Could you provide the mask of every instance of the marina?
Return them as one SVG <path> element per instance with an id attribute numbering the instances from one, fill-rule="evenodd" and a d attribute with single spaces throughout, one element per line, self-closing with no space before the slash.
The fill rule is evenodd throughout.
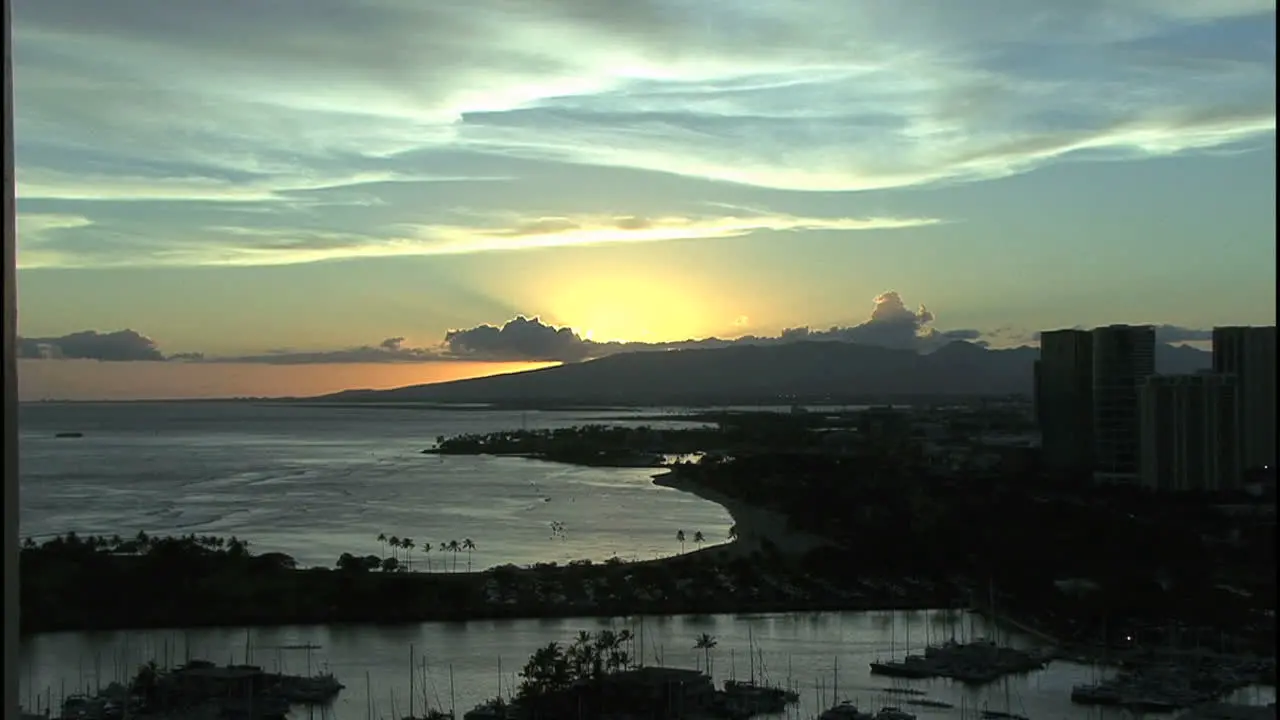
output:
<path id="1" fill-rule="evenodd" d="M 517 720 L 511 701 L 517 697 L 525 661 L 538 647 L 570 641 L 582 631 L 633 630 L 628 652 L 633 662 L 673 670 L 711 666 L 714 692 L 723 692 L 726 680 L 775 687 L 796 691 L 799 699 L 773 718 L 813 718 L 849 699 L 864 713 L 890 706 L 923 717 L 979 717 L 982 710 L 1005 711 L 1037 720 L 1072 718 L 1107 720 L 1131 717 L 1124 707 L 1071 703 L 1072 686 L 1105 683 L 1116 670 L 1057 658 L 1041 669 L 978 687 L 942 678 L 913 680 L 871 675 L 868 663 L 889 653 L 908 626 L 912 637 L 945 637 L 973 621 L 973 636 L 996 634 L 987 622 L 959 611 L 921 612 L 866 612 L 688 616 L 427 623 L 398 626 L 345 625 L 40 634 L 31 637 L 22 645 L 23 705 L 40 714 L 51 705 L 58 716 L 63 693 L 92 695 L 113 680 L 127 686 L 138 667 L 155 657 L 161 667 L 192 657 L 242 661 L 248 645 L 249 661 L 269 675 L 304 676 L 330 670 L 345 687 L 330 704 L 313 706 L 315 715 L 344 720 L 398 720 L 408 714 L 411 696 L 415 718 L 433 710 L 471 720 Z M 1264 704 L 1275 699 L 1274 689 L 1255 685 L 1220 698 L 1224 702 Z M 1011 632 L 1006 643 L 1032 651 L 1033 640 Z M 694 649 L 704 633 L 717 641 L 714 648 Z M 300 704 L 291 716 L 306 717 L 311 711 Z"/>
<path id="2" fill-rule="evenodd" d="M 1255 683 L 1274 668 L 1274 661 L 1251 658 L 1228 658 L 1217 655 L 1130 666 L 1109 680 L 1074 686 L 1071 692 L 1072 703 L 1087 705 L 1111 705 L 1136 711 L 1168 712 L 1214 701 L 1231 692 Z"/>

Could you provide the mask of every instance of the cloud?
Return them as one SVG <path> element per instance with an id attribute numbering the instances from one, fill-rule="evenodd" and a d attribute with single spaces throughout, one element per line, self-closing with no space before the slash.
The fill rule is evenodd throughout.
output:
<path id="1" fill-rule="evenodd" d="M 1039 334 L 1007 326 L 983 330 L 968 328 L 940 330 L 932 326 L 936 316 L 927 307 L 909 308 L 896 291 L 887 291 L 874 298 L 867 319 L 859 323 L 818 328 L 807 326 L 785 328 L 776 335 L 747 334 L 734 338 L 707 338 L 662 342 L 599 342 L 583 336 L 573 328 L 545 323 L 539 318 L 519 315 L 501 325 L 486 324 L 447 331 L 439 344 L 418 347 L 408 344 L 405 337 L 390 337 L 376 344 L 333 350 L 302 351 L 283 348 L 252 355 L 209 356 L 202 353 L 162 354 L 154 340 L 130 330 L 108 333 L 86 331 L 53 338 L 19 338 L 19 356 L 25 359 L 95 359 L 109 361 L 141 360 L 204 363 L 235 363 L 285 365 L 449 362 L 454 361 L 504 362 L 578 362 L 621 353 L 720 348 L 738 345 L 772 345 L 799 342 L 840 342 L 930 352 L 955 341 L 1000 347 L 1038 344 Z M 1212 331 L 1164 324 L 1156 326 L 1158 342 L 1173 344 L 1211 339 Z M 744 331 L 751 321 L 741 315 L 733 321 L 733 327 Z"/>
<path id="2" fill-rule="evenodd" d="M 734 339 L 708 338 L 669 342 L 599 342 L 583 337 L 571 328 L 548 325 L 537 318 L 518 317 L 500 327 L 485 325 L 470 329 L 450 331 L 446 336 L 446 352 L 453 356 L 493 360 L 546 360 L 573 362 L 620 353 L 725 347 L 744 344 L 765 345 L 805 341 L 839 342 L 928 351 L 958 340 L 979 341 L 983 334 L 976 329 L 938 330 L 930 325 L 935 317 L 923 306 L 914 311 L 906 306 L 897 292 L 889 291 L 875 297 L 868 319 L 858 324 L 817 329 L 805 326 L 784 329 L 776 336 L 745 335 Z M 750 320 L 743 315 L 733 324 L 744 328 Z"/>
<path id="3" fill-rule="evenodd" d="M 811 340 L 836 341 L 906 349 L 929 350 L 952 341 L 963 340 L 970 341 L 979 339 L 982 334 L 979 330 L 967 329 L 940 331 L 930 326 L 935 316 L 923 305 L 914 311 L 907 307 L 897 292 L 889 291 L 875 297 L 870 317 L 861 324 L 845 327 L 832 327 L 825 330 L 817 330 L 807 327 L 784 329 L 780 337 L 787 340 Z"/>
<path id="4" fill-rule="evenodd" d="M 86 227 L 92 235 L 103 231 L 86 223 L 44 221 L 45 225 L 31 232 L 19 231 L 22 242 L 21 267 L 106 267 L 211 265 L 248 266 L 292 264 L 341 258 L 451 255 L 597 245 L 740 237 L 757 232 L 852 231 L 889 230 L 936 225 L 944 221 L 935 218 L 853 217 L 816 218 L 777 214 L 738 214 L 645 217 L 637 215 L 532 217 L 502 216 L 506 224 L 468 224 L 396 225 L 359 232 L 310 227 L 205 226 L 188 232 L 183 242 L 164 237 L 148 237 L 143 227 L 126 237 L 116 235 L 108 245 L 89 243 L 75 231 Z"/>
<path id="5" fill-rule="evenodd" d="M 306 228 L 361 235 L 357 254 L 393 254 L 424 239 L 367 228 L 438 230 L 441 208 L 484 205 L 486 210 L 510 210 L 514 199 L 491 179 L 554 184 L 588 165 L 795 191 L 871 190 L 1004 177 L 1058 162 L 1118 160 L 1248 148 L 1275 135 L 1275 1 L 1171 2 L 1167 0 L 918 0 L 910 13 L 878 0 L 822 0 L 725 3 L 457 0 L 278 0 L 274 2 L 179 0 L 19 0 L 14 9 L 17 180 L 25 214 L 35 200 L 92 223 L 55 232 L 140 257 L 139 242 L 185 245 L 166 262 L 212 262 L 228 238 L 206 228 L 236 226 L 297 236 Z M 240 216 L 262 205 L 253 222 L 186 223 L 175 209 L 168 224 L 139 219 L 160 205 L 183 209 L 211 203 Z M 669 226 L 609 228 L 588 224 L 522 238 L 563 238 L 566 234 L 673 231 Z M 265 253 L 231 253 L 238 262 L 280 263 L 288 254 L 314 258 L 311 247 L 274 248 Z M 38 255 L 40 264 L 111 262 L 112 252 L 70 254 Z M 520 240 L 480 228 L 463 227 L 497 250 Z M 684 216 L 658 208 L 643 217 Z"/>
<path id="6" fill-rule="evenodd" d="M 584 339 L 568 327 L 554 327 L 543 323 L 537 318 L 517 317 L 501 326 L 483 325 L 464 330 L 449 330 L 444 340 L 446 350 L 452 356 L 472 359 L 495 360 L 556 360 L 564 362 L 573 362 L 586 359 L 598 344 Z"/>
<path id="7" fill-rule="evenodd" d="M 620 353 L 725 347 L 742 344 L 764 345 L 806 341 L 842 342 L 927 351 L 957 340 L 979 341 L 983 333 L 972 329 L 940 331 L 930 326 L 935 316 L 923 306 L 914 311 L 906 306 L 897 292 L 889 291 L 875 298 L 870 315 L 866 321 L 854 325 L 815 329 L 805 326 L 785 329 L 775 336 L 746 335 L 733 339 L 710 338 L 668 342 L 600 342 L 584 337 L 571 328 L 549 325 L 536 318 L 517 317 L 502 326 L 482 325 L 471 329 L 450 331 L 445 337 L 445 353 L 452 357 L 492 360 L 539 360 L 574 362 Z M 750 321 L 743 316 L 734 321 L 734 326 L 744 328 Z"/>
<path id="8" fill-rule="evenodd" d="M 129 329 L 113 332 L 101 333 L 94 331 L 83 331 L 57 337 L 27 338 L 18 337 L 17 356 L 23 359 L 85 359 L 114 362 L 133 361 L 162 361 L 166 359 L 152 339 Z"/>
<path id="9" fill-rule="evenodd" d="M 203 362 L 284 365 L 303 365 L 337 363 L 350 364 L 393 363 L 413 363 L 430 362 L 444 359 L 439 352 L 433 349 L 416 348 L 405 345 L 405 337 L 387 338 L 378 344 L 328 351 L 298 351 L 287 349 L 279 349 L 256 355 L 220 357 L 206 357 L 202 355 L 192 359 Z"/>
<path id="10" fill-rule="evenodd" d="M 913 311 L 905 306 L 897 292 L 887 292 L 875 298 L 869 318 L 860 324 L 819 329 L 800 327 L 785 329 L 776 336 L 745 335 L 734 339 L 708 338 L 666 342 L 600 342 L 587 339 L 572 328 L 552 326 L 535 317 L 518 316 L 499 326 L 484 324 L 469 328 L 448 330 L 437 346 L 411 347 L 404 337 L 388 338 L 377 344 L 336 350 L 300 351 L 282 348 L 254 355 L 210 356 L 196 352 L 164 356 L 152 340 L 130 330 L 104 334 L 87 331 L 57 338 L 33 338 L 21 340 L 20 355 L 27 359 L 92 358 L 106 360 L 163 360 L 211 363 L 240 363 L 286 365 L 333 363 L 410 363 L 444 361 L 531 361 L 576 362 L 620 353 L 722 347 L 738 344 L 773 344 L 803 341 L 837 341 L 927 351 L 956 340 L 978 340 L 983 333 L 970 329 L 940 331 L 930 326 L 935 316 L 923 307 Z M 744 329 L 750 320 L 743 315 L 734 325 Z"/>

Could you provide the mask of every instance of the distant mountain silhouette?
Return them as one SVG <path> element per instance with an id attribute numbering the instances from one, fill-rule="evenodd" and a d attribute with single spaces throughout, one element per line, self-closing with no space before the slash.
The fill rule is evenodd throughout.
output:
<path id="1" fill-rule="evenodd" d="M 828 341 L 618 354 L 590 361 L 513 374 L 408 387 L 384 391 L 352 390 L 318 398 L 327 401 L 481 403 L 533 405 L 629 405 L 830 402 L 860 402 L 911 398 L 980 395 L 1030 395 L 1037 348 L 990 349 L 959 340 L 930 353 Z M 1210 354 L 1190 347 L 1157 347 L 1157 365 L 1162 372 L 1190 372 L 1210 366 Z"/>
<path id="2" fill-rule="evenodd" d="M 1189 374 L 1212 368 L 1212 353 L 1208 351 L 1203 351 L 1190 346 L 1182 345 L 1157 344 L 1155 351 L 1155 359 L 1157 372 L 1164 374 Z"/>

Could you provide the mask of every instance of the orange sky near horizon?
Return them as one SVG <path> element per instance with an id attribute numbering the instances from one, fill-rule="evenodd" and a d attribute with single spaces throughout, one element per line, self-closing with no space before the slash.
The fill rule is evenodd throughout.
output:
<path id="1" fill-rule="evenodd" d="M 161 362 L 102 362 L 86 360 L 25 360 L 19 362 L 19 401 L 62 400 L 102 401 L 125 400 L 199 399 L 241 397 L 309 397 L 351 389 L 383 389 L 532 370 L 558 363 L 497 363 L 454 361 L 408 364 L 328 364 L 288 365 Z"/>

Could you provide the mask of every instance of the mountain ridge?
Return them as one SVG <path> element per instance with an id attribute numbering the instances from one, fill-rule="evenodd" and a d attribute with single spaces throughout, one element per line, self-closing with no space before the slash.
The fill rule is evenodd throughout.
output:
<path id="1" fill-rule="evenodd" d="M 953 397 L 1007 395 L 1031 396 L 1034 364 L 1040 349 L 1030 346 L 996 349 L 958 340 L 929 353 L 833 341 L 801 341 L 777 345 L 746 345 L 717 348 L 621 353 L 593 360 L 516 373 L 382 390 L 349 390 L 310 399 L 331 402 L 415 402 L 541 405 L 676 405 L 754 403 L 846 402 L 927 397 Z M 1156 345 L 1157 372 L 1170 373 L 1194 372 L 1211 366 L 1211 354 L 1190 346 Z"/>

